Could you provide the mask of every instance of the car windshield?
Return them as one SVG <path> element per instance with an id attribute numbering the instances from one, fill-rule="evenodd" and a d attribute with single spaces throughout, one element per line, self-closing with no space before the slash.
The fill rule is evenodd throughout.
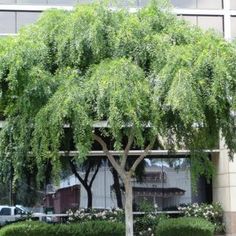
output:
<path id="1" fill-rule="evenodd" d="M 27 214 L 28 212 L 24 207 L 20 206 L 16 206 L 15 210 L 15 214 L 18 215 L 18 214 L 22 215 L 23 214 Z"/>

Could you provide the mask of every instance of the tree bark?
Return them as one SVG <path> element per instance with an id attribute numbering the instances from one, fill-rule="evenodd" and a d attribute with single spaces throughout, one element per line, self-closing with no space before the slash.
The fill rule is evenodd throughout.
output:
<path id="1" fill-rule="evenodd" d="M 112 167 L 111 168 L 111 172 L 113 176 L 114 183 L 113 187 L 114 185 L 115 196 L 116 194 L 117 204 L 118 208 L 122 209 L 123 208 L 122 197 L 121 190 L 120 186 L 119 177 L 116 170 Z"/>
<path id="2" fill-rule="evenodd" d="M 130 175 L 128 178 L 128 175 L 124 181 L 125 191 L 125 216 L 126 232 L 126 236 L 132 236 L 134 235 L 133 228 L 133 192 L 131 179 Z"/>
<path id="3" fill-rule="evenodd" d="M 84 187 L 87 193 L 87 207 L 88 209 L 92 209 L 93 200 L 91 187 L 86 185 L 86 187 L 84 184 Z"/>
<path id="4" fill-rule="evenodd" d="M 77 171 L 77 167 L 76 166 L 73 162 L 74 161 L 70 160 L 70 165 L 72 172 L 78 179 L 85 189 L 87 193 L 87 208 L 92 209 L 92 193 L 91 186 L 88 185 L 87 180 L 86 178 L 86 180 L 82 179 L 82 178 Z"/>
<path id="5" fill-rule="evenodd" d="M 128 172 L 126 171 L 125 166 L 129 152 L 129 150 L 133 142 L 133 138 L 130 135 L 129 140 L 127 145 L 125 149 L 123 159 L 120 164 L 119 164 L 109 150 L 106 143 L 105 142 L 101 137 L 95 134 L 93 134 L 94 139 L 100 144 L 102 148 L 104 153 L 107 157 L 118 174 L 122 180 L 124 184 L 125 188 L 125 212 L 126 236 L 133 236 L 133 189 L 132 185 L 131 178 L 140 162 L 148 155 L 148 153 L 152 148 L 155 142 L 155 139 L 149 144 L 141 155 L 137 158 L 132 166 Z"/>

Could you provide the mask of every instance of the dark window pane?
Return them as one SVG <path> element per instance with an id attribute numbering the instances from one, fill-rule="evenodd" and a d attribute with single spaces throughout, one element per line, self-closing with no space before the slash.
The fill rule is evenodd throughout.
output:
<path id="1" fill-rule="evenodd" d="M 22 215 L 26 213 L 21 209 L 17 207 L 14 209 L 15 216 L 16 215 Z"/>
<path id="2" fill-rule="evenodd" d="M 2 208 L 0 212 L 0 215 L 3 215 L 1 216 L 6 215 L 11 215 L 11 209 L 9 208 Z"/>

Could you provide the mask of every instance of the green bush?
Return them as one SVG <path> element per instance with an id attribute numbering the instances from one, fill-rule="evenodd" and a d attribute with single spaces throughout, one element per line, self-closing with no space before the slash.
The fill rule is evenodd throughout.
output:
<path id="1" fill-rule="evenodd" d="M 38 222 L 30 222 L 18 223 L 10 225 L 5 227 L 0 230 L 0 236 L 102 236 L 125 236 L 125 229 L 123 224 L 115 222 L 95 221 L 91 221 L 89 222 L 85 222 L 78 224 L 60 224 L 54 225 Z"/>
<path id="2" fill-rule="evenodd" d="M 153 235 L 155 228 L 159 223 L 160 221 L 168 218 L 168 216 L 164 214 L 157 214 L 147 213 L 141 216 L 136 216 L 134 219 L 134 230 L 136 234 L 134 235 L 138 235 L 149 236 Z"/>
<path id="3" fill-rule="evenodd" d="M 204 219 L 199 218 L 183 217 L 182 218 L 172 219 L 168 219 L 161 221 L 158 225 L 156 229 L 156 235 L 159 236 L 212 236 L 214 231 L 214 227 L 213 224 L 208 221 Z"/>
<path id="4" fill-rule="evenodd" d="M 183 212 L 184 216 L 187 217 L 196 217 L 203 218 L 211 222 L 215 227 L 215 233 L 217 234 L 224 233 L 225 231 L 225 225 L 223 221 L 223 209 L 220 203 L 205 204 L 205 203 L 200 204 L 196 203 L 195 203 L 184 206 L 180 206 L 178 209 Z"/>

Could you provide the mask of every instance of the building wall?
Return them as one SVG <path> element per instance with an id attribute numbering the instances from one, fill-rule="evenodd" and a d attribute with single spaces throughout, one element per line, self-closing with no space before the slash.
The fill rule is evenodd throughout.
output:
<path id="1" fill-rule="evenodd" d="M 236 36 L 236 0 L 171 0 L 171 2 L 175 7 L 174 11 L 182 18 L 190 22 L 190 24 L 196 25 L 204 29 L 213 29 L 223 35 L 228 39 L 234 39 Z M 0 35 L 4 36 L 11 34 L 16 34 L 24 26 L 35 22 L 38 18 L 43 10 L 50 8 L 64 8 L 69 10 L 76 4 L 90 3 L 93 0 L 0 0 Z M 122 0 L 120 5 L 134 7 L 141 7 L 145 5 L 150 1 L 147 0 L 136 0 L 132 1 L 126 0 Z"/>
<path id="2" fill-rule="evenodd" d="M 214 164 L 216 168 L 216 174 L 213 180 L 213 201 L 221 203 L 225 212 L 225 221 L 226 225 L 227 233 L 232 236 L 236 236 L 236 162 L 235 160 L 236 156 L 235 154 L 234 161 L 230 161 L 229 159 L 227 147 L 225 145 L 224 140 L 221 140 L 220 145 L 220 153 L 215 155 L 212 159 Z"/>

